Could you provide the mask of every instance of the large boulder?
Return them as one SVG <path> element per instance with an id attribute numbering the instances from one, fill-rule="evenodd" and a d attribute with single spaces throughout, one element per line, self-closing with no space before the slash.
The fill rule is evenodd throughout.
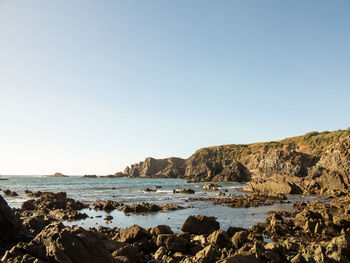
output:
<path id="1" fill-rule="evenodd" d="M 197 215 L 193 216 L 189 216 L 185 221 L 181 228 L 182 232 L 187 232 L 193 234 L 207 234 L 220 228 L 220 224 L 216 220 L 214 217 L 209 217 L 202 215 Z"/>

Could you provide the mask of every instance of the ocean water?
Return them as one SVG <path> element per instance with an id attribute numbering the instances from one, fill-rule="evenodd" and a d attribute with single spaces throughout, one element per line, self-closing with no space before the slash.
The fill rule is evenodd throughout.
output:
<path id="1" fill-rule="evenodd" d="M 103 226 L 124 228 L 136 224 L 146 228 L 155 226 L 161 224 L 169 225 L 174 232 L 179 232 L 181 226 L 187 217 L 191 215 L 201 215 L 214 216 L 220 223 L 221 229 L 225 230 L 230 226 L 244 227 L 247 228 L 259 222 L 264 222 L 267 216 L 267 212 L 271 210 L 288 209 L 292 209 L 292 204 L 276 204 L 272 206 L 268 206 L 253 208 L 232 208 L 221 205 L 214 205 L 210 202 L 196 201 L 190 201 L 189 198 L 194 197 L 201 197 L 205 198 L 218 196 L 216 191 L 203 191 L 202 188 L 203 183 L 188 183 L 184 180 L 176 179 L 123 178 L 89 178 L 75 177 L 53 178 L 21 176 L 7 176 L 8 180 L 0 180 L 0 187 L 2 190 L 9 189 L 18 193 L 18 197 L 4 197 L 10 206 L 16 208 L 20 207 L 22 202 L 29 199 L 24 192 L 25 190 L 38 191 L 66 192 L 68 197 L 90 204 L 97 200 L 112 200 L 128 204 L 146 202 L 162 205 L 165 203 L 176 204 L 183 206 L 190 206 L 190 208 L 175 211 L 155 213 L 144 215 L 136 214 L 126 215 L 122 212 L 116 210 L 109 213 L 102 211 L 96 211 L 92 209 L 85 209 L 81 211 L 87 213 L 91 218 L 79 221 L 63 222 L 67 225 L 77 225 L 85 227 L 94 227 Z M 235 183 L 217 183 L 221 186 L 221 190 L 228 190 L 227 194 L 241 194 L 240 189 L 243 185 Z M 195 190 L 195 194 L 190 195 L 186 194 L 173 194 L 173 190 L 181 190 L 185 188 L 190 188 Z M 290 198 L 291 202 L 305 200 L 305 197 L 299 196 Z M 149 193 L 144 191 L 145 188 L 155 189 L 158 191 Z M 103 219 L 108 215 L 114 216 L 110 222 Z M 161 186 L 161 188 L 156 189 L 156 186 Z"/>

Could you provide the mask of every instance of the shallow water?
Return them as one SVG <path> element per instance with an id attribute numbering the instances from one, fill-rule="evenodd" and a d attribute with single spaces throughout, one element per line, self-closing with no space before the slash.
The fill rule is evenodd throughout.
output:
<path id="1" fill-rule="evenodd" d="M 247 228 L 259 222 L 264 222 L 267 216 L 267 212 L 271 210 L 286 209 L 292 209 L 292 204 L 276 204 L 272 206 L 259 207 L 255 208 L 232 208 L 220 205 L 214 205 L 210 202 L 196 201 L 188 201 L 192 197 L 201 197 L 205 198 L 217 196 L 217 192 L 201 190 L 204 183 L 188 183 L 184 180 L 176 179 L 120 178 L 88 178 L 76 177 L 54 178 L 19 176 L 10 176 L 7 181 L 0 181 L 0 187 L 2 190 L 9 189 L 18 193 L 19 197 L 4 197 L 11 207 L 19 208 L 22 202 L 29 199 L 24 193 L 25 190 L 38 191 L 52 191 L 57 192 L 62 191 L 67 192 L 68 197 L 91 204 L 96 200 L 113 200 L 127 204 L 145 202 L 155 203 L 161 205 L 168 203 L 194 207 L 181 210 L 143 215 L 126 215 L 122 212 L 116 210 L 108 214 L 113 216 L 113 220 L 108 222 L 104 220 L 107 212 L 86 209 L 81 211 L 88 214 L 91 218 L 84 220 L 69 222 L 64 223 L 68 225 L 78 225 L 86 227 L 93 227 L 104 226 L 124 228 L 135 224 L 145 227 L 152 227 L 161 224 L 169 225 L 176 232 L 178 232 L 182 224 L 189 215 L 196 215 L 198 214 L 216 217 L 220 223 L 221 229 L 225 230 L 230 226 L 244 227 Z M 217 183 L 221 186 L 221 190 L 227 190 L 227 193 L 239 194 L 239 189 L 244 185 L 235 183 Z M 194 195 L 178 194 L 173 194 L 173 190 L 180 190 L 185 188 L 190 188 L 196 191 Z M 142 190 L 149 188 L 158 190 L 155 192 L 147 193 Z M 291 198 L 292 201 L 306 200 L 300 196 Z M 162 188 L 156 189 L 155 186 L 161 186 Z"/>

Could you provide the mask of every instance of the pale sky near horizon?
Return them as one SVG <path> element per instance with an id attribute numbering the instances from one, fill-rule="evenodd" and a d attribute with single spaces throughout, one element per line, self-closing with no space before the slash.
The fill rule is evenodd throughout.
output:
<path id="1" fill-rule="evenodd" d="M 160 158 L 175 156 L 186 158 L 202 147 L 214 145 L 276 140 L 313 131 L 344 129 L 350 126 L 350 1 L 234 0 L 211 1 L 203 0 L 136 0 L 132 1 L 108 0 L 50 0 L 0 0 L 0 174 L 51 174 L 58 171 L 67 174 L 108 174 L 123 170 L 127 165 L 140 161 L 149 156 Z"/>

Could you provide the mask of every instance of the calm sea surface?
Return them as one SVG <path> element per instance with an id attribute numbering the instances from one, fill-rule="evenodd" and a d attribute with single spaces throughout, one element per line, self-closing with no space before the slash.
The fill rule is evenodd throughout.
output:
<path id="1" fill-rule="evenodd" d="M 68 196 L 74 199 L 91 204 L 96 200 L 114 200 L 128 204 L 146 202 L 155 203 L 159 205 L 166 203 L 177 204 L 183 206 L 189 206 L 194 207 L 186 209 L 164 213 L 157 213 L 146 215 L 126 215 L 122 212 L 116 210 L 108 214 L 114 218 L 108 222 L 104 220 L 107 213 L 100 211 L 96 211 L 87 209 L 81 210 L 94 218 L 89 218 L 85 220 L 70 222 L 65 222 L 66 225 L 78 225 L 86 227 L 94 227 L 103 226 L 124 228 L 135 224 L 145 227 L 152 227 L 161 224 L 169 225 L 176 232 L 180 231 L 180 227 L 188 216 L 198 214 L 216 217 L 220 223 L 221 229 L 225 230 L 230 226 L 235 226 L 247 228 L 259 222 L 264 222 L 267 216 L 268 210 L 287 209 L 291 209 L 292 205 L 288 204 L 278 204 L 271 206 L 252 208 L 231 208 L 220 205 L 214 205 L 210 202 L 194 201 L 189 201 L 189 197 L 217 197 L 217 192 L 202 191 L 202 187 L 203 183 L 190 184 L 183 180 L 177 179 L 112 178 L 88 178 L 76 177 L 54 178 L 19 176 L 7 176 L 8 180 L 0 180 L 0 187 L 2 190 L 9 189 L 18 193 L 19 197 L 4 197 L 11 207 L 20 207 L 22 202 L 29 199 L 24 193 L 25 190 L 40 191 L 67 192 Z M 222 187 L 221 190 L 227 189 L 227 193 L 240 194 L 238 190 L 244 185 L 235 183 L 217 183 Z M 190 188 L 196 191 L 194 195 L 177 194 L 173 194 L 173 190 L 180 190 L 185 188 Z M 146 188 L 156 189 L 156 186 L 162 186 L 155 192 L 147 193 L 143 191 Z M 289 200 L 294 201 L 304 200 L 304 197 L 294 197 Z"/>

